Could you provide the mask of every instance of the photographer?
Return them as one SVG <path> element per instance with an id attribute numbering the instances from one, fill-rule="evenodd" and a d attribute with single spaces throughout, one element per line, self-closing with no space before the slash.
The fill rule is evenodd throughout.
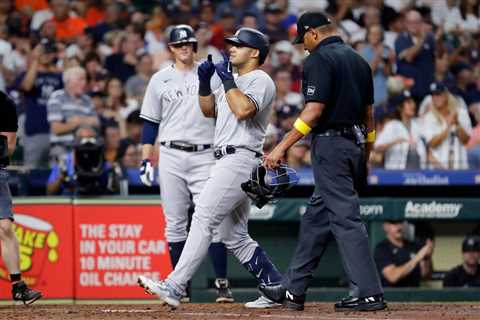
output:
<path id="1" fill-rule="evenodd" d="M 114 175 L 116 174 L 104 159 L 103 154 L 103 145 L 98 139 L 96 131 L 93 127 L 85 126 L 80 126 L 75 133 L 75 142 L 73 150 L 60 158 L 58 163 L 53 165 L 47 184 L 47 195 L 91 195 L 110 194 L 118 190 L 118 186 L 112 185 L 111 180 L 118 181 Z"/>
<path id="2" fill-rule="evenodd" d="M 25 102 L 25 121 L 24 128 L 25 132 L 24 145 L 24 163 L 33 169 L 48 167 L 50 144 L 50 128 L 47 118 L 47 102 L 53 91 L 63 89 L 62 74 L 55 65 L 55 61 L 57 58 L 57 48 L 55 43 L 45 38 L 35 48 L 32 52 L 30 64 L 27 72 L 20 75 L 20 88 L 24 92 Z"/>
<path id="3" fill-rule="evenodd" d="M 16 142 L 16 132 L 18 128 L 17 120 L 16 107 L 14 103 L 4 92 L 0 91 L 0 107 L 2 111 L 2 115 L 0 118 L 0 238 L 2 258 L 3 262 L 9 271 L 12 284 L 12 296 L 15 301 L 21 301 L 27 304 L 32 303 L 42 297 L 41 293 L 29 288 L 21 278 L 20 269 L 19 244 L 12 227 L 13 217 L 11 196 L 8 184 L 8 172 L 5 170 L 9 163 L 9 157 L 14 153 Z"/>

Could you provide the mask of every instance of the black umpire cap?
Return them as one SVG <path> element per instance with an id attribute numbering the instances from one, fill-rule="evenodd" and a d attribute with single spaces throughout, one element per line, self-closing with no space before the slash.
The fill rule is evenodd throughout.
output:
<path id="1" fill-rule="evenodd" d="M 235 46 L 244 46 L 260 50 L 259 51 L 259 65 L 262 65 L 266 58 L 268 54 L 269 48 L 269 40 L 267 36 L 258 30 L 246 27 L 242 27 L 235 34 L 235 35 L 231 37 L 225 38 L 225 42 Z"/>
<path id="2" fill-rule="evenodd" d="M 326 25 L 331 24 L 331 20 L 324 14 L 320 12 L 309 12 L 302 14 L 297 22 L 297 35 L 293 42 L 294 44 L 298 44 L 303 43 L 304 39 L 303 39 L 306 32 L 311 28 L 315 28 Z"/>

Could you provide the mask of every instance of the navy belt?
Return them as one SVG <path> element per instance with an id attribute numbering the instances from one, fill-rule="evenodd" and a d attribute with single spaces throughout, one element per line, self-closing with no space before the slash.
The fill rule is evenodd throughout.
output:
<path id="1" fill-rule="evenodd" d="M 169 142 L 164 141 L 160 143 L 160 144 L 169 148 L 175 149 L 187 152 L 197 152 L 205 150 L 212 148 L 212 144 L 193 144 L 182 142 L 169 141 Z"/>
<path id="2" fill-rule="evenodd" d="M 229 145 L 225 146 L 219 147 L 214 150 L 214 157 L 218 160 L 225 156 L 225 155 L 237 153 L 238 149 L 242 149 L 250 151 L 254 153 L 256 158 L 258 158 L 262 157 L 262 154 L 256 151 L 244 146 L 238 146 Z"/>

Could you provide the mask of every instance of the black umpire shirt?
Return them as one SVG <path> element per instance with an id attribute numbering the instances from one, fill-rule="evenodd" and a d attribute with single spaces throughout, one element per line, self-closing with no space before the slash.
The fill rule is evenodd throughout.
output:
<path id="1" fill-rule="evenodd" d="M 390 265 L 400 266 L 411 260 L 421 248 L 421 244 L 404 241 L 403 247 L 398 247 L 394 245 L 387 239 L 385 239 L 377 245 L 374 255 L 378 270 L 383 286 L 396 287 L 418 287 L 421 279 L 421 274 L 420 263 L 405 277 L 401 279 L 395 284 L 389 282 L 383 275 L 383 269 Z"/>
<path id="2" fill-rule="evenodd" d="M 0 90 L 0 132 L 16 132 L 18 128 L 16 108 L 15 104 L 11 98 L 7 94 Z"/>
<path id="3" fill-rule="evenodd" d="M 480 287 L 480 265 L 477 266 L 477 271 L 475 275 L 467 274 L 462 265 L 459 265 L 447 273 L 443 281 L 443 287 Z"/>
<path id="4" fill-rule="evenodd" d="M 304 65 L 302 88 L 305 103 L 313 101 L 324 103 L 326 106 L 318 123 L 313 131 L 318 133 L 330 129 L 335 129 L 363 124 L 366 106 L 373 104 L 373 81 L 371 68 L 367 62 L 338 36 L 331 36 L 320 42 L 318 46 L 307 58 Z"/>

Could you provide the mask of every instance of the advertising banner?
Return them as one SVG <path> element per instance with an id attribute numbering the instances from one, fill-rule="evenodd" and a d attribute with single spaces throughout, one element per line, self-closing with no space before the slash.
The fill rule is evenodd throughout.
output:
<path id="1" fill-rule="evenodd" d="M 73 237 L 72 233 L 73 225 L 72 207 L 70 203 L 65 204 L 16 204 L 13 208 L 15 221 L 14 226 L 14 232 L 19 242 L 20 266 L 23 280 L 31 287 L 42 292 L 44 298 L 73 299 Z M 0 261 L 0 299 L 11 299 L 11 286 L 9 278 L 9 272 L 1 258 Z"/>
<path id="2" fill-rule="evenodd" d="M 84 204 L 80 202 L 74 206 L 75 260 L 75 298 L 80 299 L 115 299 L 148 298 L 143 291 L 137 284 L 138 275 L 145 275 L 156 280 L 164 279 L 171 271 L 171 266 L 168 247 L 164 234 L 165 222 L 162 210 L 159 205 L 153 205 L 89 204 Z"/>

